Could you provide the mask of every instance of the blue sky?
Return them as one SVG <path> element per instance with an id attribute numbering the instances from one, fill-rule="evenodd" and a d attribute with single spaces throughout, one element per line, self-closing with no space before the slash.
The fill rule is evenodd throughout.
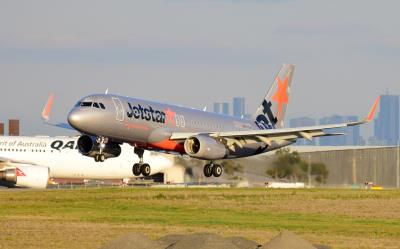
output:
<path id="1" fill-rule="evenodd" d="M 201 108 L 206 105 L 210 108 L 213 101 L 231 101 L 232 96 L 243 96 L 247 98 L 246 109 L 251 113 L 259 104 L 281 63 L 293 63 L 297 65 L 288 113 L 289 117 L 309 116 L 318 117 L 335 114 L 352 115 L 365 115 L 377 95 L 388 92 L 400 95 L 400 84 L 396 74 L 400 60 L 400 37 L 398 12 L 400 1 L 361 1 L 239 0 L 215 0 L 117 1 L 39 1 L 1 1 L 0 16 L 0 83 L 3 89 L 0 101 L 0 120 L 16 117 L 22 119 L 22 131 L 24 135 L 45 134 L 66 134 L 64 130 L 51 129 L 41 123 L 40 112 L 49 93 L 54 91 L 56 98 L 53 113 L 53 119 L 63 120 L 71 106 L 82 96 L 109 88 L 110 92 Z"/>

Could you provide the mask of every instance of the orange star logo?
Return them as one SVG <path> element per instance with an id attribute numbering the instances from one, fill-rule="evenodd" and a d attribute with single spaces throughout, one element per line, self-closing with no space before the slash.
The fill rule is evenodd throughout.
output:
<path id="1" fill-rule="evenodd" d="M 173 125 L 175 125 L 175 114 L 177 113 L 173 112 L 169 107 L 168 109 L 164 110 L 164 112 L 166 116 L 166 124 L 171 123 Z"/>
<path id="2" fill-rule="evenodd" d="M 277 116 L 280 120 L 280 117 L 282 113 L 283 105 L 288 103 L 289 97 L 288 99 L 287 91 L 288 81 L 288 77 L 285 78 L 283 83 L 279 77 L 277 77 L 278 88 L 274 95 L 273 94 L 272 100 L 278 103 L 278 111 Z"/>

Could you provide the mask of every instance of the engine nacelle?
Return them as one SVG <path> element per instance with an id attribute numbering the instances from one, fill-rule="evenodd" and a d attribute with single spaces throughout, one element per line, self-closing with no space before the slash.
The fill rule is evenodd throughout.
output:
<path id="1" fill-rule="evenodd" d="M 208 160 L 212 160 L 223 159 L 227 154 L 227 150 L 225 146 L 214 139 L 210 137 L 202 135 L 196 135 L 186 139 L 184 145 L 185 152 L 190 156 L 196 158 Z"/>
<path id="2" fill-rule="evenodd" d="M 47 187 L 50 175 L 48 167 L 41 166 L 25 165 L 21 165 L 19 166 L 5 169 L 0 172 L 0 183 L 5 186 L 12 187 L 14 186 L 32 188 L 38 188 L 43 189 Z"/>
<path id="3" fill-rule="evenodd" d="M 77 140 L 78 149 L 80 153 L 84 155 L 89 157 L 93 157 L 98 154 L 100 153 L 100 145 L 93 136 L 83 135 Z M 109 142 L 105 144 L 103 151 L 103 153 L 106 158 L 110 158 L 117 157 L 121 154 L 121 148 L 119 144 L 113 142 Z"/>

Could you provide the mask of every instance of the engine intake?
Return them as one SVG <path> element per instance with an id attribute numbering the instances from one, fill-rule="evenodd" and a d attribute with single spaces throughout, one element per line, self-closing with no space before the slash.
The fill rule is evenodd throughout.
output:
<path id="1" fill-rule="evenodd" d="M 196 135 L 186 139 L 184 145 L 185 152 L 190 156 L 196 158 L 208 160 L 212 160 L 223 159 L 227 154 L 227 150 L 225 146 L 214 139 L 208 136 L 202 135 Z"/>
<path id="2" fill-rule="evenodd" d="M 78 139 L 77 143 L 79 152 L 84 155 L 90 157 L 96 157 L 94 156 L 100 153 L 100 145 L 93 136 L 83 135 Z M 106 158 L 111 158 L 118 157 L 121 153 L 121 148 L 119 144 L 114 142 L 107 142 L 103 150 L 103 154 L 104 154 Z"/>

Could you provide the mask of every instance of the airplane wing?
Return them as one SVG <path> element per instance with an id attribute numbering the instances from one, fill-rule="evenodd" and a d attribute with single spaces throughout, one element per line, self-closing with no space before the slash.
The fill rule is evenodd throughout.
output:
<path id="1" fill-rule="evenodd" d="M 354 126 L 369 122 L 373 120 L 378 103 L 379 103 L 380 98 L 379 96 L 376 100 L 367 117 L 360 121 L 336 124 L 332 124 L 316 126 L 289 128 L 262 130 L 236 131 L 203 133 L 172 133 L 170 140 L 182 140 L 194 135 L 203 134 L 213 137 L 226 139 L 229 142 L 227 146 L 235 144 L 240 146 L 244 143 L 257 142 L 263 142 L 268 145 L 272 145 L 272 143 L 280 144 L 286 141 L 294 141 L 299 138 L 304 138 L 311 141 L 315 137 L 341 135 L 344 133 L 328 133 L 324 130 Z"/>
<path id="2" fill-rule="evenodd" d="M 50 122 L 50 114 L 54 99 L 54 94 L 50 94 L 49 98 L 42 112 L 41 117 L 45 124 L 62 128 L 66 129 L 75 130 L 75 129 L 71 127 L 68 123 L 64 123 L 56 122 L 57 123 Z"/>

